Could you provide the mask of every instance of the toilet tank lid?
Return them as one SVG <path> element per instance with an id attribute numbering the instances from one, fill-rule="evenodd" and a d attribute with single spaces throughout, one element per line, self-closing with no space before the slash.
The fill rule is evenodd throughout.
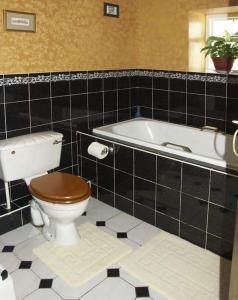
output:
<path id="1" fill-rule="evenodd" d="M 50 140 L 62 140 L 63 136 L 63 134 L 52 131 L 44 131 L 46 132 L 41 132 L 24 135 L 7 139 L 3 140 L 0 141 L 0 151 L 9 149 L 14 147 L 15 148 L 33 144 L 40 144 Z"/>

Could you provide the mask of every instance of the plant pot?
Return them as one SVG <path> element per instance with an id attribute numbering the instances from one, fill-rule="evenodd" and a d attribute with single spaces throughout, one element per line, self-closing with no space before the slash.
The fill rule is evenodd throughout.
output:
<path id="1" fill-rule="evenodd" d="M 232 58 L 220 57 L 213 57 L 212 59 L 216 70 L 219 71 L 221 71 L 230 72 L 233 66 L 234 60 L 236 60 Z"/>

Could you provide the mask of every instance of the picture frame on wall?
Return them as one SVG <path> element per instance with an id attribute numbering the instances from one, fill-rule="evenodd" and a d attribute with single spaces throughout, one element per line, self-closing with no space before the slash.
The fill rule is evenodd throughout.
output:
<path id="1" fill-rule="evenodd" d="M 5 10 L 3 11 L 4 29 L 7 31 L 13 31 L 32 32 L 36 32 L 36 14 L 34 13 Z"/>

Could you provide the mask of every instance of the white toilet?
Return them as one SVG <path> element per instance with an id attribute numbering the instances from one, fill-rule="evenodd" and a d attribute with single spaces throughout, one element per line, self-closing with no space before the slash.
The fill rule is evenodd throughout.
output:
<path id="1" fill-rule="evenodd" d="M 91 192 L 89 184 L 80 177 L 65 173 L 60 172 L 46 173 L 59 166 L 60 162 L 63 134 L 50 131 L 46 131 L 7 139 L 0 141 L 0 178 L 5 182 L 21 179 L 24 179 L 29 188 L 29 190 L 33 197 L 31 204 L 32 221 L 34 225 L 39 226 L 43 225 L 43 232 L 47 239 L 53 240 L 62 245 L 72 245 L 77 243 L 80 238 L 74 221 L 85 212 L 87 207 Z"/>

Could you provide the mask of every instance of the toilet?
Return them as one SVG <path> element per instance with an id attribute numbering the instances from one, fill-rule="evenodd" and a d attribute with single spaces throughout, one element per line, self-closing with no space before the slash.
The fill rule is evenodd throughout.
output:
<path id="1" fill-rule="evenodd" d="M 7 139 L 0 141 L 0 178 L 6 183 L 15 180 L 24 179 L 33 198 L 31 202 L 31 209 L 32 221 L 35 226 L 43 226 L 43 233 L 46 238 L 65 246 L 73 245 L 79 242 L 80 238 L 75 222 L 86 210 L 89 200 L 91 192 L 89 184 L 80 177 L 66 173 L 60 172 L 47 173 L 52 169 L 57 168 L 60 164 L 63 134 L 51 131 L 46 131 Z M 7 189 L 6 196 L 9 197 Z"/>

